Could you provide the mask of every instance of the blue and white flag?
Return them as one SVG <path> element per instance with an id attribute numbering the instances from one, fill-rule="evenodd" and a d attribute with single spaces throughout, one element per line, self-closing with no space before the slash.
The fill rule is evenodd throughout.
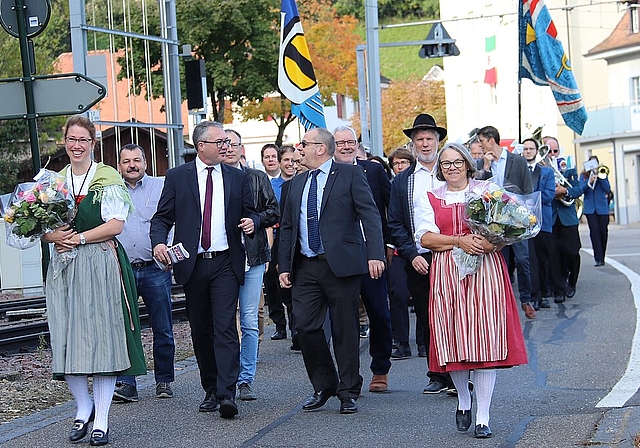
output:
<path id="1" fill-rule="evenodd" d="M 527 78 L 536 84 L 542 86 L 550 86 L 565 124 L 575 132 L 581 135 L 588 117 L 572 71 L 571 65 L 561 43 L 557 38 L 557 31 L 547 8 L 542 0 L 520 0 L 519 11 L 519 43 L 520 55 L 519 78 Z"/>
<path id="2" fill-rule="evenodd" d="M 278 85 L 281 92 L 292 104 L 292 113 L 296 115 L 306 130 L 319 127 L 326 128 L 323 106 L 306 41 L 297 8 L 294 0 L 282 0 L 281 13 L 281 24 L 278 81 Z"/>

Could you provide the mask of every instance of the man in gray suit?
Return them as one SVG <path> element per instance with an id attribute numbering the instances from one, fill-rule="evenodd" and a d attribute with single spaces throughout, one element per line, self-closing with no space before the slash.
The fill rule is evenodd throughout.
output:
<path id="1" fill-rule="evenodd" d="M 478 172 L 477 179 L 490 179 L 506 190 L 518 194 L 529 194 L 533 192 L 533 185 L 527 163 L 524 157 L 514 154 L 501 147 L 499 131 L 494 127 L 486 126 L 477 131 L 479 141 L 485 153 L 484 158 L 484 169 Z M 509 265 L 512 251 L 515 261 L 515 265 L 517 270 L 519 295 L 522 308 L 527 318 L 532 319 L 536 317 L 536 312 L 531 302 L 531 285 L 528 243 L 526 240 L 505 247 L 501 252 Z M 490 170 L 485 169 L 490 166 Z"/>
<path id="2" fill-rule="evenodd" d="M 368 273 L 374 279 L 381 276 L 385 268 L 385 255 L 381 219 L 363 170 L 360 166 L 338 163 L 332 160 L 335 150 L 335 139 L 327 129 L 316 128 L 306 133 L 301 143 L 301 163 L 310 169 L 308 173 L 294 177 L 291 181 L 281 220 L 279 251 L 279 281 L 283 288 L 293 288 L 293 305 L 300 344 L 306 369 L 315 391 L 303 406 L 303 410 L 310 411 L 322 407 L 332 395 L 337 395 L 341 402 L 340 412 L 347 415 L 358 411 L 356 400 L 359 396 L 363 380 L 359 373 L 359 340 L 358 301 L 362 274 Z M 325 336 L 323 326 L 328 308 L 330 312 L 333 346 L 337 364 L 337 372 Z"/>

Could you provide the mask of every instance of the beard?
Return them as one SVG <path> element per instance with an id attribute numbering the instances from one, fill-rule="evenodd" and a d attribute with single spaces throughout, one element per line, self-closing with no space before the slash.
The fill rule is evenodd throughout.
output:
<path id="1" fill-rule="evenodd" d="M 435 151 L 428 155 L 421 154 L 420 152 L 417 156 L 418 160 L 423 163 L 430 163 L 434 161 L 437 157 L 437 151 L 436 153 Z"/>

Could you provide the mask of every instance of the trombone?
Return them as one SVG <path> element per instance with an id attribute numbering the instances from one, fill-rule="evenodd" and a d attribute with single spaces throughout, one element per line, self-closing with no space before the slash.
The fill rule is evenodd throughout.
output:
<path id="1" fill-rule="evenodd" d="M 549 149 L 550 149 L 548 145 L 541 145 L 538 150 L 538 153 L 536 157 L 536 162 L 542 165 L 553 169 L 556 184 L 558 184 L 568 189 L 574 186 L 564 177 L 557 167 L 555 162 L 549 154 Z M 563 205 L 568 207 L 574 205 L 576 199 L 569 199 L 561 198 L 563 199 L 558 199 Z"/>

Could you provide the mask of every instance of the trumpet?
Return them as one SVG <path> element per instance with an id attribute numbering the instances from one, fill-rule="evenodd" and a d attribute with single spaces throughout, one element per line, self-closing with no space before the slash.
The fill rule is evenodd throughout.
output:
<path id="1" fill-rule="evenodd" d="M 600 164 L 595 170 L 591 170 L 587 185 L 590 189 L 595 189 L 595 186 L 598 179 L 603 180 L 607 178 L 611 170 L 604 164 Z"/>
<path id="2" fill-rule="evenodd" d="M 573 186 L 564 176 L 558 169 L 556 164 L 549 154 L 549 145 L 541 145 L 538 150 L 538 154 L 536 157 L 536 163 L 553 169 L 556 184 L 558 184 L 568 189 Z M 558 199 L 563 205 L 568 207 L 574 205 L 575 199 L 563 199 Z"/>

